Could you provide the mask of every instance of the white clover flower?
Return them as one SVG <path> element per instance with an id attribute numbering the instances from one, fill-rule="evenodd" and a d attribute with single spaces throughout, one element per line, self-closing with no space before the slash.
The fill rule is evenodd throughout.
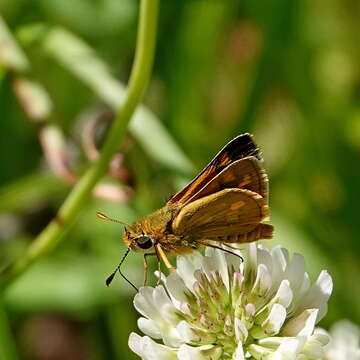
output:
<path id="1" fill-rule="evenodd" d="M 333 325 L 330 329 L 329 333 L 331 338 L 330 342 L 325 348 L 325 360 L 360 360 L 360 328 L 356 325 L 347 320 L 341 320 Z"/>
<path id="2" fill-rule="evenodd" d="M 297 253 L 290 257 L 286 249 L 279 247 L 270 250 L 264 246 L 251 243 L 242 254 L 244 262 L 234 255 L 208 248 L 205 256 L 198 253 L 177 257 L 177 269 L 167 277 L 162 276 L 165 284 L 155 287 L 142 287 L 134 300 L 135 307 L 143 316 L 138 321 L 138 326 L 147 336 L 142 337 L 134 333 L 129 336 L 129 347 L 144 360 L 207 360 L 227 359 L 240 360 L 244 359 L 269 360 L 316 360 L 324 358 L 324 347 L 330 338 L 324 333 L 314 333 L 314 326 L 327 312 L 327 302 L 332 290 L 332 279 L 326 271 L 321 272 L 316 282 L 312 286 L 306 272 L 303 257 Z M 153 339 L 161 340 L 163 344 L 157 343 Z"/>

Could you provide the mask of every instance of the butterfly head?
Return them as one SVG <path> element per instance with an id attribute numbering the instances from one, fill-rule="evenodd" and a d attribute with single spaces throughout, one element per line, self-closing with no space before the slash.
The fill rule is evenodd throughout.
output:
<path id="1" fill-rule="evenodd" d="M 131 225 L 121 221 L 114 219 L 110 218 L 102 213 L 98 212 L 97 217 L 103 220 L 108 221 L 114 222 L 122 224 L 126 226 L 124 229 L 123 239 L 125 243 L 128 248 L 134 251 L 141 252 L 141 251 L 145 252 L 150 249 L 155 245 L 155 241 L 153 237 L 143 232 L 138 224 L 133 224 Z"/>
<path id="2" fill-rule="evenodd" d="M 123 237 L 125 244 L 134 251 L 141 252 L 146 252 L 151 249 L 152 249 L 155 243 L 153 237 L 142 232 L 141 233 L 137 233 L 132 231 L 125 228 L 125 231 Z"/>

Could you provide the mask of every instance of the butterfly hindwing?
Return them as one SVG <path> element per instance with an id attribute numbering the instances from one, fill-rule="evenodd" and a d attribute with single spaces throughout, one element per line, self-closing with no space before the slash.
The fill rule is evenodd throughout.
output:
<path id="1" fill-rule="evenodd" d="M 268 217 L 268 207 L 261 195 L 246 189 L 226 189 L 206 196 L 190 203 L 184 206 L 174 220 L 172 226 L 175 235 L 189 237 L 195 239 L 207 238 L 208 239 L 216 239 L 219 237 L 244 234 L 252 231 L 264 220 Z"/>
<path id="2" fill-rule="evenodd" d="M 252 156 L 261 161 L 261 154 L 251 135 L 246 133 L 238 136 L 229 142 L 214 158 L 200 174 L 189 184 L 183 189 L 172 197 L 169 201 L 169 203 L 180 203 L 185 204 L 191 198 L 217 175 L 233 162 L 243 158 Z"/>

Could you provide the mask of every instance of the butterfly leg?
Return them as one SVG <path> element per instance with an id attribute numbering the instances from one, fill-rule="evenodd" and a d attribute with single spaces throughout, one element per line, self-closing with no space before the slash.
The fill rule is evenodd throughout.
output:
<path id="1" fill-rule="evenodd" d="M 161 262 L 158 256 L 157 258 L 158 272 L 159 276 L 157 282 L 156 286 L 157 285 L 160 285 L 161 281 L 162 272 L 161 271 Z"/>
<path id="2" fill-rule="evenodd" d="M 144 275 L 143 286 L 146 286 L 148 274 L 148 266 L 147 257 L 151 256 L 155 256 L 158 255 L 154 252 L 155 253 L 148 253 L 144 254 L 144 258 L 143 256 L 144 262 Z"/>
<path id="3" fill-rule="evenodd" d="M 208 243 L 209 242 L 199 242 L 201 245 L 209 247 L 220 250 L 222 251 L 233 255 L 236 256 L 242 260 L 240 261 L 244 261 L 243 257 L 238 254 L 235 253 L 229 250 L 228 250 L 216 245 Z M 238 249 L 232 248 L 232 249 L 236 250 L 240 250 Z M 224 243 L 223 245 L 225 245 Z"/>
<path id="4" fill-rule="evenodd" d="M 242 250 L 244 249 L 234 247 L 224 242 L 222 242 L 222 245 L 227 247 L 228 248 L 236 251 L 237 250 Z"/>
<path id="5" fill-rule="evenodd" d="M 162 250 L 160 246 L 156 245 L 155 246 L 155 251 L 157 258 L 158 270 L 159 276 L 157 282 L 156 286 L 157 285 L 159 285 L 161 281 L 161 277 L 162 273 L 161 272 L 161 257 L 160 253 L 159 248 Z"/>
<path id="6" fill-rule="evenodd" d="M 171 271 L 175 270 L 175 269 L 171 263 L 169 261 L 167 257 L 160 244 L 156 244 L 155 247 L 155 249 L 157 253 L 158 259 L 161 259 L 164 263 L 167 268 Z"/>

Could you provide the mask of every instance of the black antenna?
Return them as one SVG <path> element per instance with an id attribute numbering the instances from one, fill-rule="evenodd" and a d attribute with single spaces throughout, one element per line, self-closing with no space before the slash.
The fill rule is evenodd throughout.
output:
<path id="1" fill-rule="evenodd" d="M 121 271 L 120 267 L 124 261 L 131 249 L 129 247 L 123 256 L 119 264 L 114 271 L 106 280 L 106 284 L 108 287 L 111 283 L 117 271 L 119 272 L 119 273 L 122 277 L 124 279 L 138 292 L 138 288 L 129 280 L 126 277 Z"/>
<path id="2" fill-rule="evenodd" d="M 126 277 L 121 271 L 120 267 L 124 261 L 128 254 L 131 249 L 129 247 L 123 256 L 119 264 L 114 271 L 106 280 L 106 285 L 109 286 L 113 280 L 114 277 L 117 271 L 119 271 L 119 273 L 122 277 L 124 279 L 138 292 L 138 288 L 129 280 Z M 128 224 L 119 220 L 110 218 L 106 215 L 102 213 L 98 212 L 96 214 L 98 218 L 103 219 L 101 220 L 109 221 L 122 224 L 130 227 L 132 226 Z M 126 233 L 128 232 L 126 228 L 126 226 L 124 229 Z"/>

